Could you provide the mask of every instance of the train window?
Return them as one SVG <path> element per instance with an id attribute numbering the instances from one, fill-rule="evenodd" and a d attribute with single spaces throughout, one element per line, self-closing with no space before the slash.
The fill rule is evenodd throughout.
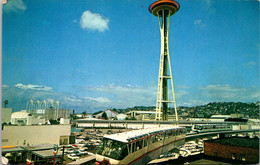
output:
<path id="1" fill-rule="evenodd" d="M 127 144 L 127 149 L 128 153 L 131 153 L 131 147 L 130 149 L 131 145 L 132 144 Z"/>
<path id="2" fill-rule="evenodd" d="M 137 151 L 141 149 L 142 149 L 143 145 L 143 140 L 139 140 L 141 141 L 137 141 L 136 144 L 136 151 Z"/>
<path id="3" fill-rule="evenodd" d="M 167 138 L 166 137 L 166 132 L 164 132 L 163 135 L 163 139 Z"/>
<path id="4" fill-rule="evenodd" d="M 172 132 L 170 131 L 166 133 L 166 137 L 170 138 L 172 136 Z"/>
<path id="5" fill-rule="evenodd" d="M 156 134 L 156 138 L 157 140 L 155 141 L 160 141 L 161 137 L 161 135 L 159 133 L 157 136 Z"/>
<path id="6" fill-rule="evenodd" d="M 153 134 L 151 137 L 150 135 L 150 140 L 149 144 L 150 144 L 154 143 L 155 139 L 154 141 L 155 138 Z"/>
<path id="7" fill-rule="evenodd" d="M 154 142 L 155 142 L 159 141 L 159 137 L 158 136 L 160 135 L 155 135 Z"/>
<path id="8" fill-rule="evenodd" d="M 122 142 L 117 141 L 105 138 L 103 140 L 103 144 L 98 148 L 97 153 L 101 155 L 110 157 L 114 159 L 121 160 L 128 154 L 127 144 Z"/>
<path id="9" fill-rule="evenodd" d="M 134 143 L 136 142 L 132 143 L 132 153 L 136 151 L 136 143 Z"/>
<path id="10" fill-rule="evenodd" d="M 233 159 L 231 160 L 236 160 L 237 158 L 236 157 L 236 153 L 232 153 L 231 158 Z"/>
<path id="11" fill-rule="evenodd" d="M 240 161 L 246 161 L 245 155 L 244 154 L 240 154 Z"/>
<path id="12" fill-rule="evenodd" d="M 163 140 L 164 138 L 164 133 L 160 133 L 162 134 L 159 134 L 159 141 Z"/>
<path id="13" fill-rule="evenodd" d="M 149 142 L 147 137 L 146 139 L 145 137 L 144 142 L 144 147 L 148 146 L 148 142 Z"/>
<path id="14" fill-rule="evenodd" d="M 163 134 L 160 133 L 156 135 L 156 141 L 161 141 L 163 138 Z"/>

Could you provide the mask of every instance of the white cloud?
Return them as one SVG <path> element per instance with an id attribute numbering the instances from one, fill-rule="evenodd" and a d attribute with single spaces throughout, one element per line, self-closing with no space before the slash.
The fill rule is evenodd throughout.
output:
<path id="1" fill-rule="evenodd" d="M 111 102 L 111 100 L 107 98 L 103 97 L 96 97 L 98 98 L 92 97 L 87 97 L 85 98 L 91 100 L 101 103 L 107 103 Z"/>
<path id="2" fill-rule="evenodd" d="M 21 84 L 17 84 L 16 86 L 15 84 L 15 87 L 23 89 L 39 90 L 44 91 L 52 91 L 52 88 L 50 87 L 38 85 L 34 85 L 30 84 L 26 85 Z"/>
<path id="3" fill-rule="evenodd" d="M 17 111 L 22 109 L 26 109 L 27 102 L 30 100 L 39 100 L 41 101 L 46 100 L 50 101 L 51 100 L 59 101 L 61 104 L 61 108 L 66 109 L 73 109 L 79 112 L 83 111 L 87 108 L 89 112 L 93 112 L 99 110 L 104 110 L 109 107 L 110 108 L 111 108 L 111 104 L 110 106 L 111 101 L 107 98 L 103 97 L 78 97 L 74 95 L 64 93 L 60 93 L 55 91 L 50 87 L 48 87 L 40 85 L 24 85 L 20 83 L 20 84 L 15 85 L 13 86 L 3 85 L 2 95 L 3 99 L 5 99 L 9 100 L 9 107 L 12 107 L 14 111 Z"/>
<path id="4" fill-rule="evenodd" d="M 83 100 L 78 98 L 74 96 L 64 96 L 63 99 L 64 101 L 74 103 L 79 103 L 83 101 Z"/>
<path id="5" fill-rule="evenodd" d="M 248 88 L 242 87 L 235 87 L 231 86 L 228 84 L 225 85 L 209 85 L 205 87 L 200 87 L 201 93 L 202 91 L 201 96 L 210 100 L 214 99 L 214 101 L 235 101 L 252 102 L 250 101 L 258 100 L 259 92 L 258 94 L 259 90 L 254 87 L 246 87 Z"/>
<path id="6" fill-rule="evenodd" d="M 194 25 L 198 26 L 202 28 L 206 27 L 206 24 L 204 23 L 203 22 L 201 19 L 196 19 L 195 21 L 194 19 L 194 23 L 193 21 Z"/>
<path id="7" fill-rule="evenodd" d="M 251 62 L 244 63 L 243 66 L 248 67 L 252 67 L 257 65 L 257 63 L 253 61 L 249 61 Z"/>
<path id="8" fill-rule="evenodd" d="M 196 20 L 194 20 L 194 24 L 196 25 L 201 24 L 202 20 L 200 19 Z"/>
<path id="9" fill-rule="evenodd" d="M 104 18 L 99 14 L 95 13 L 92 13 L 92 12 L 88 10 L 84 12 L 83 13 L 80 20 L 80 24 L 83 29 L 92 30 L 97 30 L 101 32 L 106 31 L 104 30 L 108 30 L 108 26 L 109 20 L 110 19 Z"/>
<path id="10" fill-rule="evenodd" d="M 209 0 L 204 0 L 200 1 L 202 4 L 201 8 L 202 6 L 202 8 L 205 7 L 209 12 L 209 13 L 213 14 L 216 13 L 216 9 L 214 8 L 215 4 L 217 1 Z"/>
<path id="11" fill-rule="evenodd" d="M 230 84 L 221 85 L 217 84 L 219 85 L 209 85 L 205 87 L 200 87 L 200 89 L 209 91 L 218 92 L 216 91 L 223 92 L 235 92 L 243 90 L 247 90 L 244 88 L 235 88 L 229 85 Z"/>
<path id="12" fill-rule="evenodd" d="M 7 2 L 4 6 L 3 4 L 3 11 L 10 12 L 12 11 L 17 12 L 26 10 L 27 8 L 23 1 L 24 0 L 7 0 Z"/>
<path id="13" fill-rule="evenodd" d="M 144 86 L 138 86 L 130 85 L 118 86 L 113 84 L 107 85 L 96 86 L 80 87 L 80 90 L 85 94 L 80 97 L 71 94 L 61 93 L 57 92 L 50 87 L 48 87 L 41 85 L 28 85 L 18 84 L 14 86 L 2 85 L 2 98 L 9 100 L 9 106 L 13 108 L 15 112 L 16 110 L 26 109 L 26 103 L 30 100 L 53 100 L 61 102 L 61 107 L 67 109 L 73 109 L 80 112 L 86 109 L 90 112 L 92 112 L 109 108 L 124 108 L 138 106 L 156 106 L 157 89 L 157 85 L 153 84 Z M 177 106 L 186 105 L 190 106 L 203 105 L 210 102 L 223 101 L 227 102 L 231 101 L 252 102 L 259 100 L 259 88 L 254 86 L 250 87 L 235 87 L 228 84 L 224 85 L 219 84 L 217 85 L 208 85 L 203 87 L 197 88 L 185 86 L 176 86 L 176 90 L 175 90 Z M 169 90 L 169 95 L 171 94 L 171 90 Z M 170 95 L 168 100 L 171 100 Z M 169 107 L 173 105 L 170 103 Z"/>
<path id="14" fill-rule="evenodd" d="M 108 95 L 111 101 L 111 106 L 116 107 L 122 108 L 131 107 L 135 106 L 140 105 L 148 106 L 155 105 L 157 88 L 156 86 L 133 86 L 128 84 L 125 86 L 118 86 L 111 84 L 109 85 L 95 86 L 89 87 L 86 89 L 90 92 L 94 92 L 98 95 Z"/>
<path id="15" fill-rule="evenodd" d="M 178 85 L 177 88 L 180 89 L 189 89 L 191 87 L 184 85 Z"/>

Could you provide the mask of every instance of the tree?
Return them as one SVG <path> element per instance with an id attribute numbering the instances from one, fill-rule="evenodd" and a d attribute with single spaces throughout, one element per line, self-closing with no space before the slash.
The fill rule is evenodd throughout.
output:
<path id="1" fill-rule="evenodd" d="M 102 119 L 103 117 L 106 121 L 108 118 L 106 113 L 105 111 L 102 115 Z"/>
<path id="2" fill-rule="evenodd" d="M 82 111 L 82 113 L 85 118 L 87 114 L 85 109 L 83 113 Z"/>

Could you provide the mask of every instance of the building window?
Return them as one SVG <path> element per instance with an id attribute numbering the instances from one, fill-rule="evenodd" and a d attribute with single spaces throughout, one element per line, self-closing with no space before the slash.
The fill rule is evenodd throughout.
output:
<path id="1" fill-rule="evenodd" d="M 214 152 L 215 157 L 218 157 L 218 152 Z"/>
<path id="2" fill-rule="evenodd" d="M 242 161 L 246 161 L 245 155 L 244 154 L 240 154 L 240 160 Z"/>
<path id="3" fill-rule="evenodd" d="M 236 153 L 232 153 L 232 160 L 236 160 L 237 158 L 236 157 Z"/>
<path id="4" fill-rule="evenodd" d="M 68 139 L 66 139 L 68 138 L 64 139 L 64 144 L 67 145 L 68 143 Z"/>
<path id="5" fill-rule="evenodd" d="M 8 142 L 8 139 L 2 139 L 2 142 Z"/>

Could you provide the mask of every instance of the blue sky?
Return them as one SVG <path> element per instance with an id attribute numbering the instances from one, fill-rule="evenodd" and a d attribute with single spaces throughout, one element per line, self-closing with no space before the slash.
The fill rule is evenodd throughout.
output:
<path id="1" fill-rule="evenodd" d="M 26 109 L 27 100 L 60 100 L 62 108 L 74 109 L 79 112 L 85 111 L 92 112 L 109 108 L 123 108 L 137 106 L 154 106 L 156 101 L 160 48 L 160 37 L 158 19 L 148 12 L 148 7 L 153 1 L 124 0 L 126 1 L 84 0 L 7 0 L 7 4 L 3 5 L 2 24 L 2 41 L 3 45 L 2 52 L 2 99 L 9 99 L 9 106 L 16 110 Z M 259 100 L 259 1 L 255 0 L 179 0 L 180 10 L 172 16 L 169 35 L 169 44 L 176 96 L 177 106 L 190 106 L 201 105 L 216 101 L 228 101 L 255 102 Z"/>

